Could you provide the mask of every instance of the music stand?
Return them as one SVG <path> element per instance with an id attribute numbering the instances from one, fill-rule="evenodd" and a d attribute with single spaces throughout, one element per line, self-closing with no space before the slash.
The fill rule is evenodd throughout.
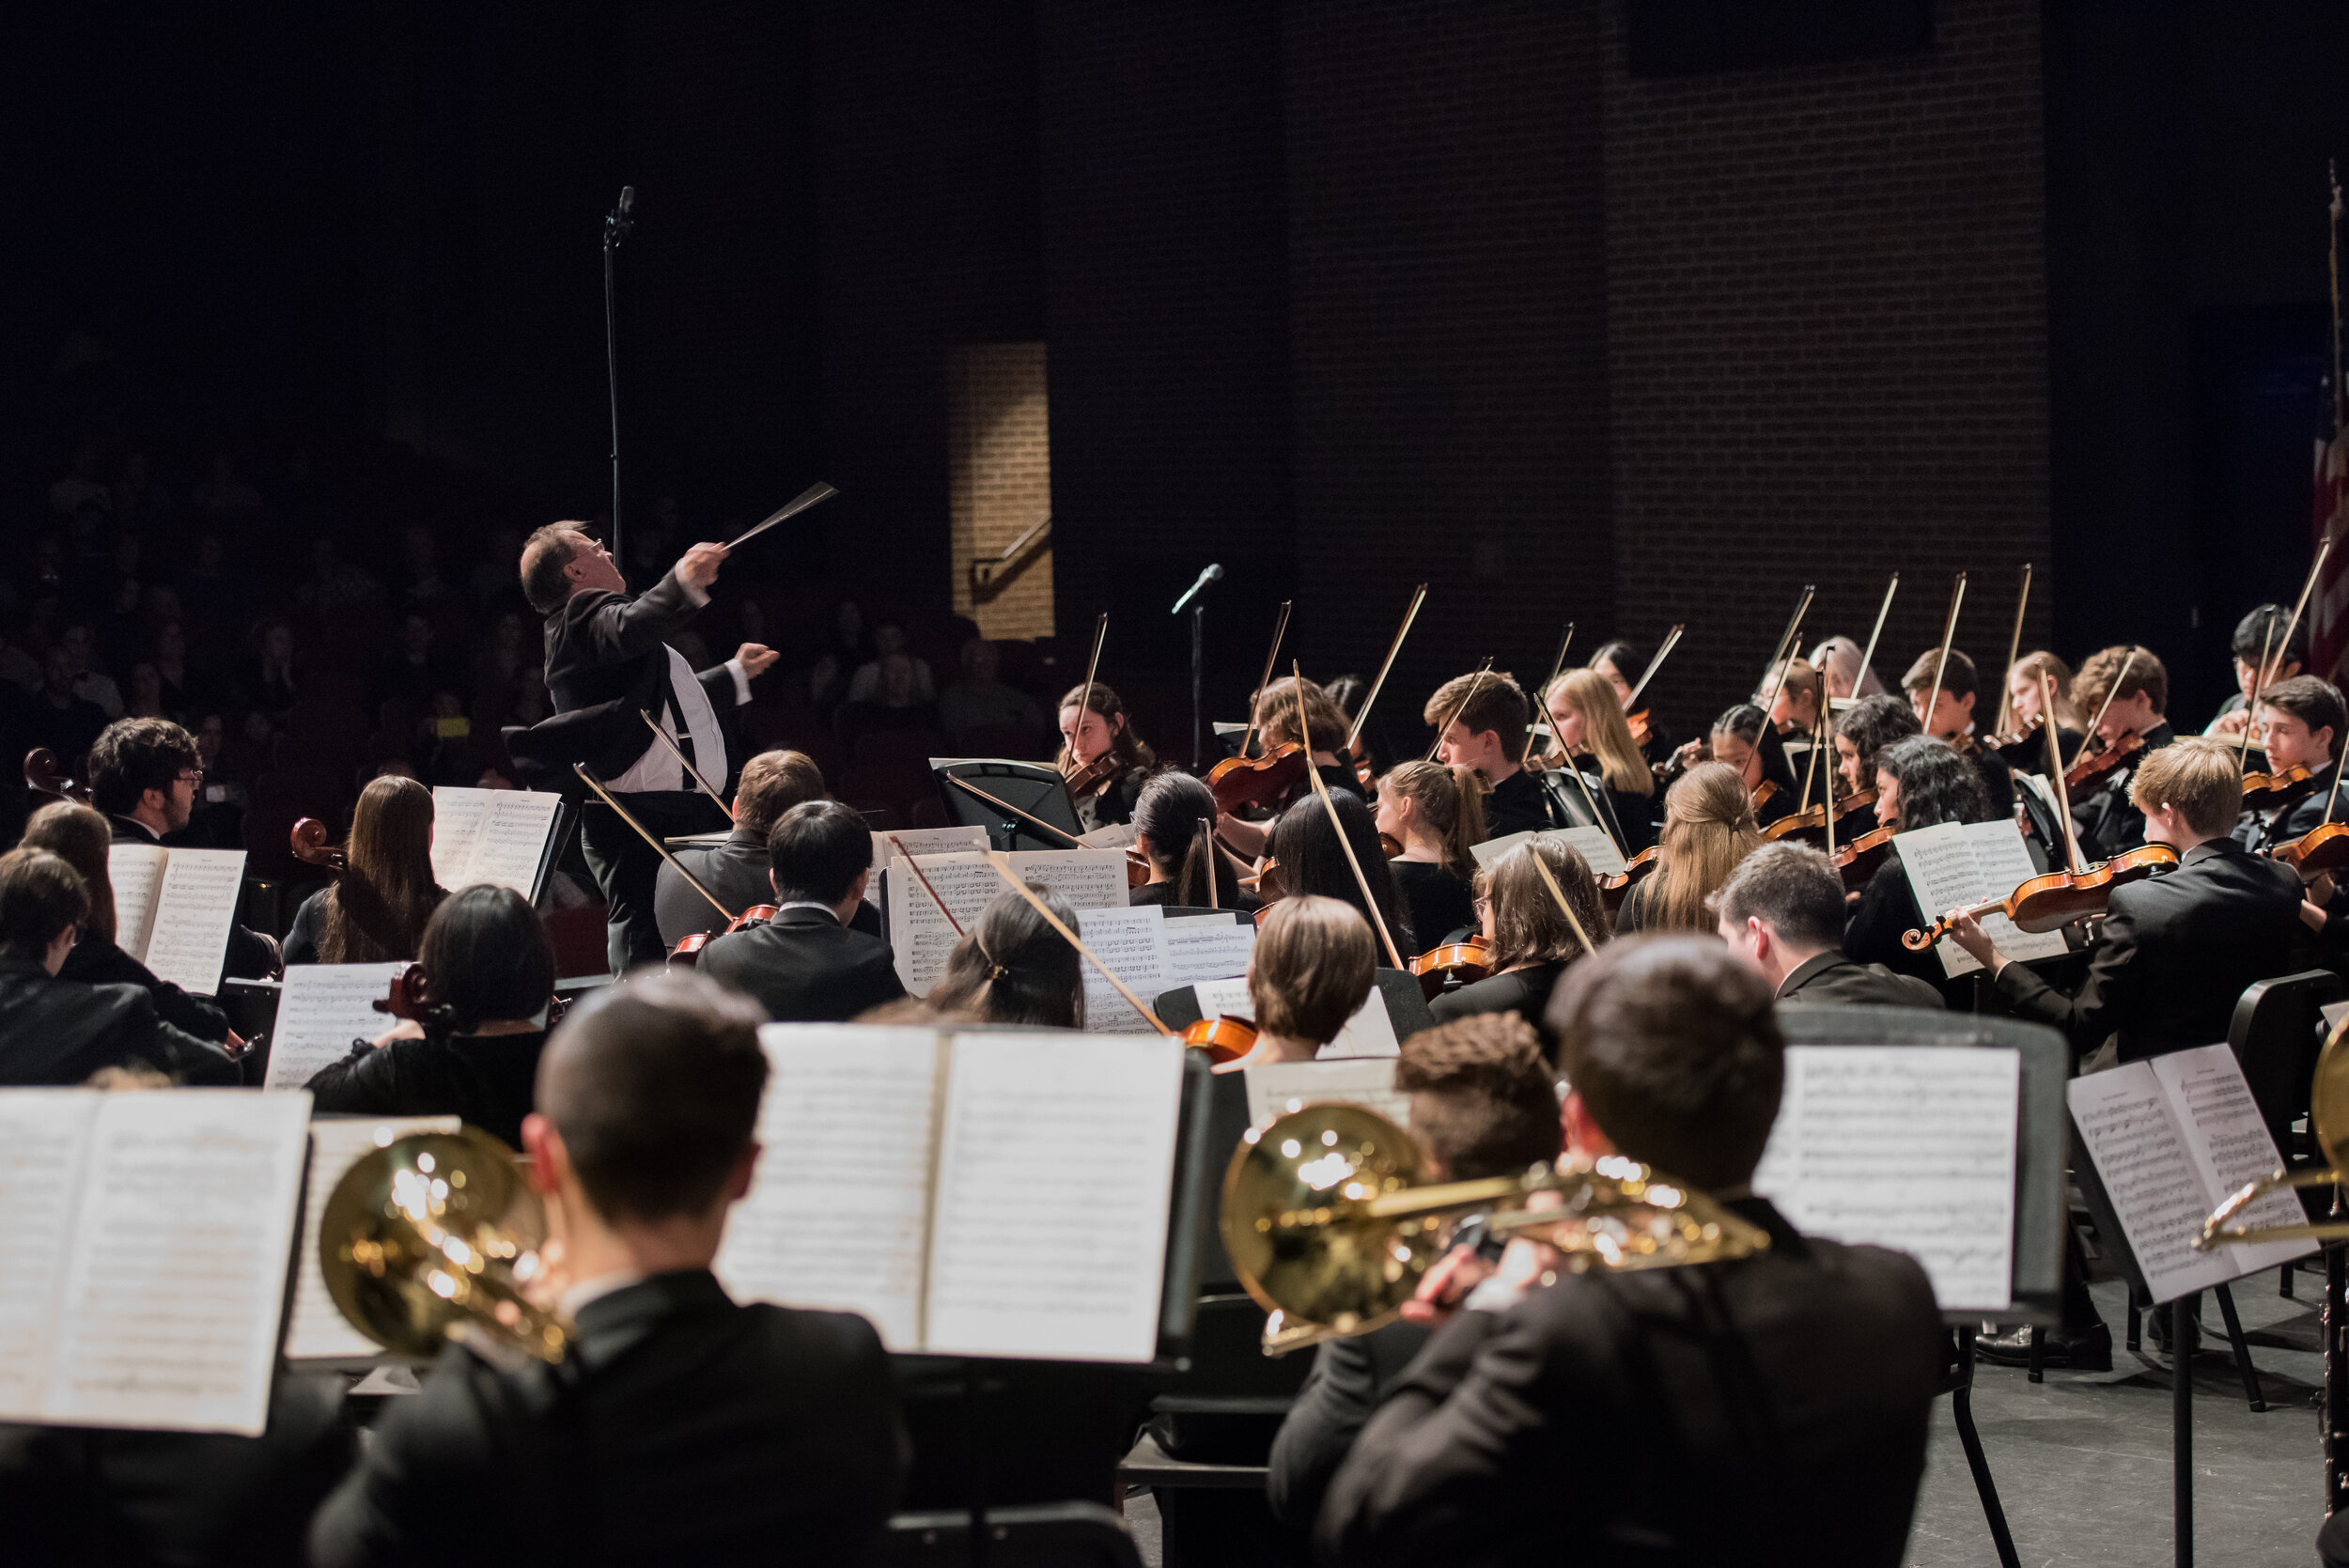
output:
<path id="1" fill-rule="evenodd" d="M 1381 967 L 1374 970 L 1375 979 L 1398 1043 L 1436 1024 L 1418 978 L 1406 971 Z M 1188 985 L 1161 992 L 1153 1001 L 1152 1008 L 1170 1028 L 1178 1032 L 1203 1017 L 1193 986 Z"/>
<path id="2" fill-rule="evenodd" d="M 1057 838 L 945 781 L 948 777 L 964 779 L 981 790 L 1076 839 L 1082 831 L 1062 774 L 1049 764 L 982 758 L 931 758 L 929 763 L 951 826 L 979 826 L 988 831 L 991 846 L 1003 850 L 1059 850 L 1072 847 L 1066 839 Z"/>

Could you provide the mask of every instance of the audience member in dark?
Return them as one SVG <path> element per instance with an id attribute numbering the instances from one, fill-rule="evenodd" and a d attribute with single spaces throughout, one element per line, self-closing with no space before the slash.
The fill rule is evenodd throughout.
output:
<path id="1" fill-rule="evenodd" d="M 1024 898 L 1006 887 L 951 949 L 945 970 L 926 999 L 933 1011 L 983 1022 L 1081 1029 L 1086 1017 L 1080 954 Z M 1059 895 L 1032 883 L 1030 887 L 1071 932 L 1079 927 L 1075 910 Z"/>
<path id="2" fill-rule="evenodd" d="M 756 999 L 773 1021 L 846 1021 L 905 995 L 888 942 L 852 928 L 852 918 L 863 908 L 873 863 L 872 834 L 861 814 L 840 801 L 810 800 L 792 807 L 776 820 L 768 837 L 770 873 L 776 913 L 767 924 L 713 939 L 702 952 L 698 968 L 709 977 Z"/>
<path id="3" fill-rule="evenodd" d="M 436 882 L 430 859 L 434 819 L 433 796 L 418 781 L 398 777 L 378 777 L 360 793 L 346 847 L 347 869 L 300 906 L 283 947 L 285 963 L 374 963 L 416 959 L 427 923 L 446 894 Z"/>
<path id="4" fill-rule="evenodd" d="M 71 655 L 61 645 L 52 645 L 44 656 L 42 687 L 22 708 L 17 736 L 23 751 L 45 747 L 54 753 L 65 772 L 78 778 L 84 774 L 84 759 L 109 722 L 105 713 L 97 704 L 76 694 Z"/>
<path id="5" fill-rule="evenodd" d="M 297 700 L 299 680 L 295 665 L 295 640 L 291 624 L 282 619 L 272 619 L 262 624 L 257 635 L 256 659 L 246 667 L 241 694 L 248 703 L 274 718 L 282 719 Z"/>
<path id="6" fill-rule="evenodd" d="M 938 698 L 940 726 L 957 745 L 975 732 L 989 730 L 1034 732 L 1039 737 L 1046 722 L 1034 700 L 1026 692 L 1000 679 L 1000 659 L 992 644 L 981 636 L 966 640 L 958 653 L 958 677 L 940 691 Z"/>

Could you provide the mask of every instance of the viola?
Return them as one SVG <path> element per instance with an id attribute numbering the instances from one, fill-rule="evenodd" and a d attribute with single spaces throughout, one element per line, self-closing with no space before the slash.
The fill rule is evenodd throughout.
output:
<path id="1" fill-rule="evenodd" d="M 770 904 L 753 905 L 732 919 L 722 931 L 691 933 L 680 939 L 668 955 L 666 963 L 679 967 L 694 967 L 703 949 L 719 936 L 729 935 L 768 924 L 778 912 L 776 906 Z"/>
<path id="2" fill-rule="evenodd" d="M 2349 824 L 2330 822 L 2323 824 L 2290 843 L 2279 846 L 2270 852 L 2272 858 L 2297 870 L 2305 882 L 2322 875 L 2339 875 L 2349 868 Z"/>
<path id="3" fill-rule="evenodd" d="M 1206 1050 L 1211 1064 L 1219 1065 L 1245 1058 L 1254 1049 L 1259 1033 L 1250 1020 L 1221 1016 L 1213 1018 L 1202 1018 L 1186 1027 L 1180 1037 L 1185 1045 Z"/>
<path id="4" fill-rule="evenodd" d="M 1824 833 L 1830 803 L 1823 801 L 1801 812 L 1793 814 L 1761 829 L 1765 841 L 1776 841 L 1798 834 Z M 1834 819 L 1839 823 L 1847 815 L 1863 809 L 1872 810 L 1875 800 L 1874 790 L 1860 790 L 1832 802 Z"/>
<path id="5" fill-rule="evenodd" d="M 1423 995 L 1429 1001 L 1446 990 L 1483 980 L 1491 974 L 1493 955 L 1491 945 L 1479 937 L 1471 937 L 1460 941 L 1439 945 L 1411 959 L 1408 971 L 1420 980 Z"/>
<path id="6" fill-rule="evenodd" d="M 1840 874 L 1847 892 L 1862 892 L 1890 856 L 1896 825 L 1886 825 L 1871 831 L 1837 850 L 1832 860 Z"/>
<path id="7" fill-rule="evenodd" d="M 2043 933 L 2106 911 L 2112 889 L 2140 879 L 2179 862 L 2178 851 L 2167 844 L 2148 844 L 2077 873 L 2056 872 L 2029 879 L 2004 898 L 1961 911 L 1975 918 L 1986 913 L 2002 913 L 2025 933 Z M 1926 929 L 1905 932 L 1902 943 L 1911 951 L 1921 951 L 1949 934 L 1952 919 L 1946 916 L 1934 921 Z"/>
<path id="8" fill-rule="evenodd" d="M 2260 772 L 2247 773 L 2242 782 L 2243 803 L 2248 808 L 2263 809 L 2279 805 L 2302 793 L 2315 779 L 2316 775 L 2307 767 L 2295 766 L 2275 773 Z"/>
<path id="9" fill-rule="evenodd" d="M 23 779 L 29 790 L 50 799 L 91 804 L 87 786 L 65 776 L 54 752 L 45 747 L 32 749 L 26 755 L 23 767 Z"/>
<path id="10" fill-rule="evenodd" d="M 1657 846 L 1650 846 L 1626 862 L 1625 872 L 1610 877 L 1601 877 L 1596 879 L 1602 901 L 1610 914 L 1619 911 L 1631 885 L 1657 866 Z"/>
<path id="11" fill-rule="evenodd" d="M 1081 800 L 1098 793 L 1120 776 L 1123 770 L 1112 751 L 1103 753 L 1091 763 L 1072 768 L 1064 776 L 1071 800 Z"/>
<path id="12" fill-rule="evenodd" d="M 1286 801 L 1304 779 L 1310 763 L 1303 746 L 1285 742 L 1260 758 L 1232 757 L 1215 764 L 1206 779 L 1220 811 L 1231 814 L 1250 805 L 1270 810 Z"/>
<path id="13" fill-rule="evenodd" d="M 348 857 L 345 849 L 330 845 L 329 832 L 323 822 L 303 816 L 294 824 L 290 835 L 291 854 L 304 863 L 339 873 L 348 869 Z"/>
<path id="14" fill-rule="evenodd" d="M 2130 735 L 2091 756 L 2074 763 L 2064 773 L 2064 783 L 2067 789 L 2075 790 L 2116 768 L 2143 746 L 2141 737 Z"/>

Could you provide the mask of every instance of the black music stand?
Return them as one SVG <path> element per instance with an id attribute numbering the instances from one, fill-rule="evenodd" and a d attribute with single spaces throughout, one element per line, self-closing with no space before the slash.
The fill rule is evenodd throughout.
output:
<path id="1" fill-rule="evenodd" d="M 1436 1025 L 1418 978 L 1403 970 L 1380 967 L 1373 972 L 1398 1042 Z M 1152 1002 L 1153 1009 L 1171 1029 L 1178 1032 L 1203 1017 L 1193 986 L 1188 985 L 1160 993 Z"/>
<path id="2" fill-rule="evenodd" d="M 1058 850 L 1072 847 L 1068 841 L 1083 831 L 1061 773 L 1050 765 L 999 759 L 931 758 L 930 764 L 951 826 L 979 826 L 988 831 L 991 846 L 1004 850 Z M 948 779 L 963 779 L 988 795 L 1067 834 L 1066 838 L 1056 837 L 950 783 Z"/>

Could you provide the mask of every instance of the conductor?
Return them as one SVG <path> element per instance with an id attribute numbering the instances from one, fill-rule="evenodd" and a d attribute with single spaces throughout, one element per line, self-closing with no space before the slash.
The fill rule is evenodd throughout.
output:
<path id="1" fill-rule="evenodd" d="M 698 675 L 666 641 L 705 606 L 729 548 L 719 543 L 696 543 L 653 587 L 631 598 L 616 561 L 579 522 L 564 520 L 537 530 L 525 543 L 519 568 L 525 597 L 544 617 L 545 677 L 556 716 L 508 739 L 524 768 L 568 775 L 572 762 L 585 762 L 645 829 L 663 836 L 723 828 L 723 817 L 693 786 L 678 753 L 721 793 L 727 785 L 731 766 L 716 704 L 738 706 L 750 702 L 750 681 L 776 662 L 777 653 L 763 644 L 744 643 L 725 663 Z M 608 955 L 614 973 L 664 956 L 653 910 L 659 855 L 607 806 L 590 800 L 582 815 L 583 848 L 590 869 L 608 904 Z M 650 735 L 642 716 L 650 714 L 677 750 Z"/>

